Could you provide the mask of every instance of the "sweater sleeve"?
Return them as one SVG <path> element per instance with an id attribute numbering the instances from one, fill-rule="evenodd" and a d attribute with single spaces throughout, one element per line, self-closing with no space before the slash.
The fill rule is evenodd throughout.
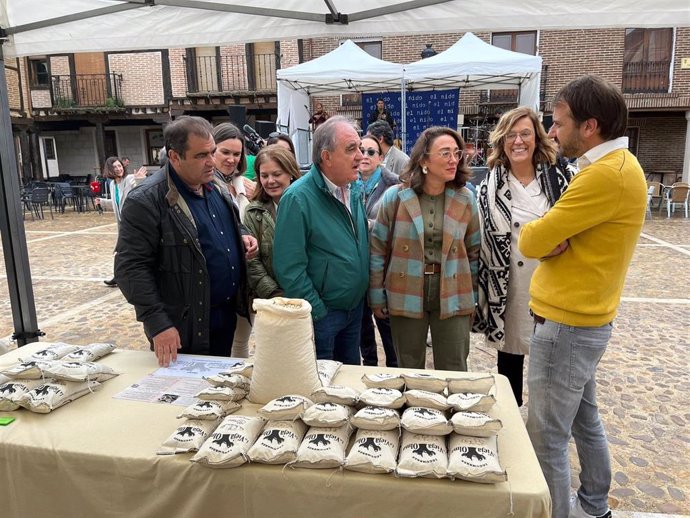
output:
<path id="1" fill-rule="evenodd" d="M 288 191 L 281 199 L 278 211 L 274 241 L 273 258 L 274 271 L 279 285 L 283 288 L 286 297 L 293 298 L 299 298 L 307 300 L 312 305 L 312 316 L 315 321 L 327 315 L 327 307 L 319 295 L 307 271 L 309 260 L 307 255 L 309 226 L 305 212 L 299 200 Z"/>
<path id="2" fill-rule="evenodd" d="M 543 258 L 564 241 L 610 219 L 619 206 L 622 189 L 616 184 L 620 181 L 607 168 L 597 167 L 596 163 L 582 171 L 574 177 L 568 188 L 554 206 L 541 218 L 525 224 L 520 232 L 518 247 L 523 255 L 532 258 Z"/>
<path id="3" fill-rule="evenodd" d="M 377 216 L 373 226 L 370 238 L 370 280 L 368 297 L 371 309 L 378 309 L 386 306 L 386 299 L 384 287 L 385 275 L 384 267 L 386 258 L 390 252 L 387 248 L 388 244 L 389 234 L 392 223 L 396 216 L 394 213 L 396 203 L 395 202 L 399 192 L 399 188 L 390 188 L 384 194 L 378 210 Z"/>
<path id="4" fill-rule="evenodd" d="M 471 213 L 465 236 L 465 247 L 471 271 L 473 291 L 475 303 L 478 301 L 478 276 L 480 245 L 480 227 L 478 209 L 476 199 L 473 193 L 468 189 L 472 201 L 468 205 L 468 209 Z"/>

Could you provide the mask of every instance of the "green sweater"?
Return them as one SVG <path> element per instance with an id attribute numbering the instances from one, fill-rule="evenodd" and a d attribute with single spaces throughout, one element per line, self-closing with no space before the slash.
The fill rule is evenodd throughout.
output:
<path id="1" fill-rule="evenodd" d="M 530 288 L 530 307 L 536 314 L 553 321 L 573 326 L 600 326 L 612 321 L 616 314 L 624 284 L 625 276 L 644 222 L 647 199 L 647 188 L 643 171 L 635 157 L 627 150 L 617 149 L 586 167 L 574 176 L 567 190 L 550 211 L 545 216 L 524 225 L 519 238 L 519 249 L 527 257 L 542 258 L 567 238 L 570 246 L 559 255 L 542 260 L 532 278 Z"/>
<path id="2" fill-rule="evenodd" d="M 353 183 L 350 199 L 352 216 L 346 207 L 330 193 L 321 172 L 313 165 L 310 172 L 291 185 L 282 196 L 278 209 L 274 243 L 273 265 L 278 283 L 283 289 L 286 297 L 306 299 L 312 305 L 312 316 L 315 321 L 325 316 L 328 310 L 352 310 L 362 301 L 368 286 L 369 258 L 368 237 L 368 226 L 361 193 Z"/>

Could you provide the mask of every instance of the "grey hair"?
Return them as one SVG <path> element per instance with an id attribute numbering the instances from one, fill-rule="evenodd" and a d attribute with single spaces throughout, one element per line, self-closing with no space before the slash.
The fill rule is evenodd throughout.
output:
<path id="1" fill-rule="evenodd" d="M 359 135 L 359 129 L 357 125 L 352 119 L 342 116 L 333 116 L 328 119 L 317 128 L 313 134 L 312 151 L 312 161 L 316 166 L 320 166 L 322 161 L 321 154 L 322 150 L 333 151 L 336 146 L 336 138 L 337 128 L 343 124 L 351 126 Z"/>
<path id="2" fill-rule="evenodd" d="M 207 120 L 197 116 L 180 116 L 174 121 L 166 126 L 163 133 L 164 134 L 165 148 L 168 154 L 172 150 L 176 151 L 183 159 L 188 148 L 188 138 L 190 134 L 194 135 L 201 138 L 210 138 L 212 135 L 212 126 Z"/>

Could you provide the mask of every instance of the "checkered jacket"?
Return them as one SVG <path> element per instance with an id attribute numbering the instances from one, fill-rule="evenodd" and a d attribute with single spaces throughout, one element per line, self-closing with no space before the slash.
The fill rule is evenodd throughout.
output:
<path id="1" fill-rule="evenodd" d="M 388 307 L 389 314 L 413 318 L 423 318 L 424 284 L 424 229 L 421 208 L 417 194 L 410 188 L 395 186 L 385 192 L 371 235 L 370 250 L 370 275 L 369 302 L 373 309 Z M 440 318 L 445 319 L 453 316 L 473 314 L 477 299 L 477 277 L 480 237 L 477 205 L 473 194 L 466 188 L 447 187 L 445 191 L 445 202 L 442 245 Z M 392 250 L 388 252 L 389 233 L 393 227 L 393 235 L 389 242 Z M 390 253 L 390 258 L 386 269 L 386 261 Z"/>

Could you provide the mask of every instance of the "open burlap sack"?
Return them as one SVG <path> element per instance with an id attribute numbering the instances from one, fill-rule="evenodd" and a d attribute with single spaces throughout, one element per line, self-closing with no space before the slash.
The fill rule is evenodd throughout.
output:
<path id="1" fill-rule="evenodd" d="M 250 391 L 248 398 L 251 402 L 263 404 L 286 394 L 295 394 L 308 397 L 322 386 L 318 373 L 311 315 L 311 305 L 305 300 L 276 297 L 271 299 L 255 299 L 253 305 L 256 315 L 254 326 L 256 346 Z"/>

